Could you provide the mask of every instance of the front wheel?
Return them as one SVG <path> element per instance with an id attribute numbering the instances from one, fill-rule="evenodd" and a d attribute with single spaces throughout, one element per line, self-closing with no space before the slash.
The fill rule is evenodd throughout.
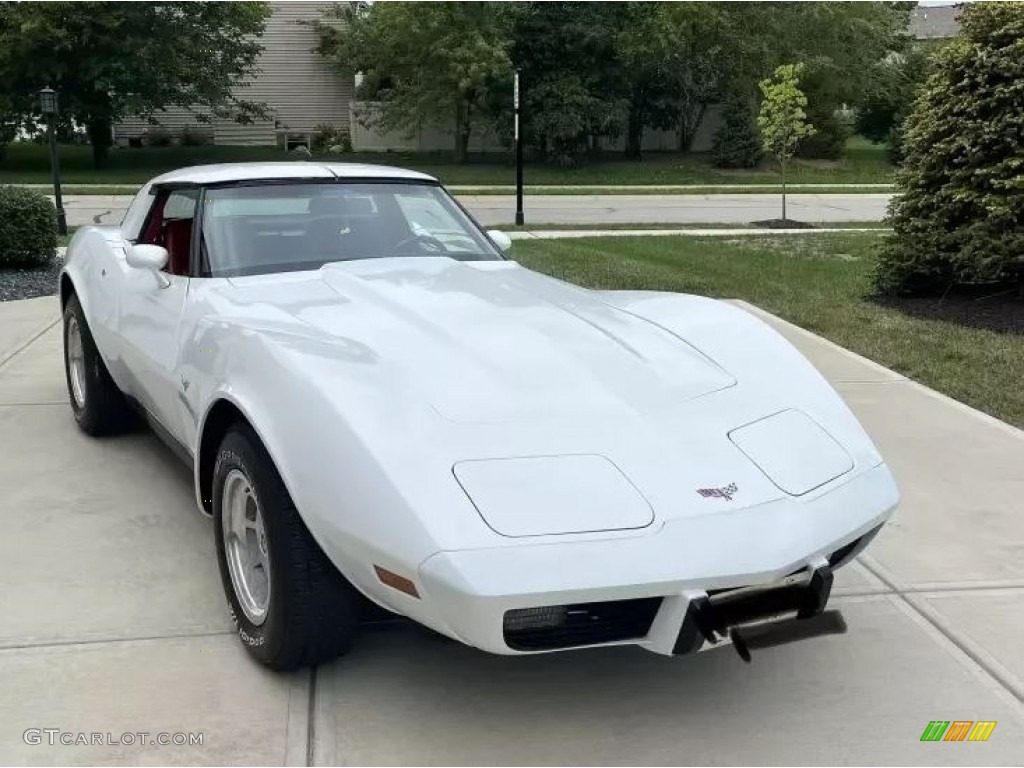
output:
<path id="1" fill-rule="evenodd" d="M 329 660 L 349 650 L 358 625 L 359 595 L 321 551 L 302 521 L 278 473 L 254 431 L 246 425 L 237 425 L 228 431 L 217 454 L 213 478 L 213 498 L 216 547 L 222 582 L 240 639 L 254 658 L 273 669 L 288 670 Z"/>
<path id="2" fill-rule="evenodd" d="M 110 375 L 97 349 L 77 296 L 71 295 L 66 304 L 63 318 L 64 334 L 64 354 L 67 385 L 71 407 L 78 426 L 86 433 L 94 436 L 117 433 L 124 430 L 132 424 L 133 414 L 127 402 Z"/>

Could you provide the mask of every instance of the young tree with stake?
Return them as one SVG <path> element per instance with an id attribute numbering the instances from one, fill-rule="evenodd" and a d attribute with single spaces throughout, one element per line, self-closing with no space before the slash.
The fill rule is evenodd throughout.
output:
<path id="1" fill-rule="evenodd" d="M 816 130 L 806 119 L 807 96 L 799 89 L 799 76 L 803 69 L 803 64 L 785 64 L 776 68 L 772 77 L 762 80 L 759 84 L 763 97 L 757 121 L 762 135 L 763 147 L 780 163 L 782 174 L 782 220 L 786 222 L 786 175 L 787 165 L 803 138 L 814 134 Z"/>

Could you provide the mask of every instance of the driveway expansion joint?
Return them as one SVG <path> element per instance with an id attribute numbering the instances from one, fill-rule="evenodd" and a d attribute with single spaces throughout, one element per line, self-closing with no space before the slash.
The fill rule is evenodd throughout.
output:
<path id="1" fill-rule="evenodd" d="M 920 594 L 902 586 L 883 568 L 869 556 L 862 555 L 859 559 L 864 568 L 892 589 L 891 596 L 927 623 L 944 637 L 957 649 L 981 669 L 996 684 L 1020 704 L 1024 704 L 1024 687 L 1013 674 L 981 648 L 977 643 L 963 633 L 948 626 L 939 612 L 925 603 Z M 930 589 L 931 593 L 942 593 L 943 590 Z"/>
<path id="2" fill-rule="evenodd" d="M 56 640 L 7 644 L 0 643 L 0 653 L 14 651 L 33 650 L 66 647 L 108 645 L 145 642 L 155 642 L 180 639 L 210 637 L 234 634 L 233 628 L 223 630 L 206 630 L 191 632 L 171 633 L 163 635 L 154 635 L 119 637 L 104 637 L 81 639 Z"/>
<path id="3" fill-rule="evenodd" d="M 318 666 L 312 666 L 309 672 L 309 691 L 307 707 L 307 726 L 306 739 L 305 762 L 306 766 L 315 766 L 315 737 L 316 703 L 318 672 Z"/>
<path id="4" fill-rule="evenodd" d="M 2 369 L 25 350 L 46 333 L 60 322 L 60 316 L 47 323 L 44 327 L 33 332 L 28 338 L 23 341 L 19 342 L 15 348 L 9 352 L 0 356 L 0 369 Z"/>

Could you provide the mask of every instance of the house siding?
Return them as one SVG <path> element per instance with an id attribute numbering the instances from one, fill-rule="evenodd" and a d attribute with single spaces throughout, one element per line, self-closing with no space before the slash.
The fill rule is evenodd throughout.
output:
<path id="1" fill-rule="evenodd" d="M 259 63 L 261 71 L 245 91 L 245 98 L 267 103 L 273 110 L 278 130 L 307 134 L 319 123 L 328 123 L 338 127 L 348 127 L 350 104 L 354 97 L 354 77 L 342 75 L 331 69 L 320 55 L 314 51 L 320 39 L 314 29 L 302 23 L 321 18 L 323 12 L 331 7 L 331 2 L 273 2 L 273 12 L 267 23 L 262 43 L 266 46 Z"/>
<path id="2" fill-rule="evenodd" d="M 350 107 L 355 88 L 353 77 L 342 75 L 331 69 L 320 55 L 313 50 L 319 41 L 316 31 L 303 23 L 319 19 L 334 3 L 328 2 L 307 2 L 299 1 L 273 2 L 261 41 L 264 49 L 257 63 L 257 74 L 235 89 L 235 95 L 246 100 L 265 103 L 270 110 L 270 120 L 241 125 L 231 120 L 213 119 L 212 126 L 215 144 L 274 144 L 278 133 L 309 134 L 317 124 L 326 123 L 342 128 L 350 125 Z M 201 124 L 186 108 L 171 108 L 154 114 L 154 120 L 174 135 L 187 127 Z M 154 124 L 146 118 L 129 118 L 115 124 L 114 137 L 119 144 L 141 136 Z"/>

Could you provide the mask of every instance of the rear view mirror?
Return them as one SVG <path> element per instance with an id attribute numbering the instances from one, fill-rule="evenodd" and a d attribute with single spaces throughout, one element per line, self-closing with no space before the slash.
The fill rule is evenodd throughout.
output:
<path id="1" fill-rule="evenodd" d="M 500 230 L 493 229 L 491 230 L 487 230 L 487 234 L 492 243 L 500 249 L 503 253 L 507 253 L 510 249 L 512 245 L 512 240 L 508 234 Z"/>

